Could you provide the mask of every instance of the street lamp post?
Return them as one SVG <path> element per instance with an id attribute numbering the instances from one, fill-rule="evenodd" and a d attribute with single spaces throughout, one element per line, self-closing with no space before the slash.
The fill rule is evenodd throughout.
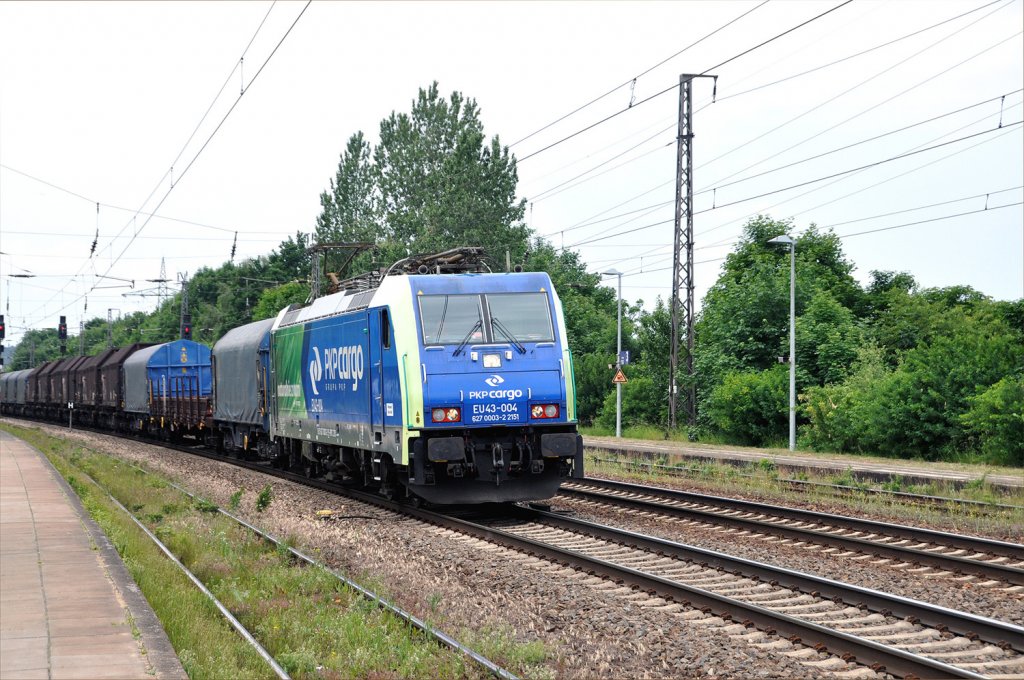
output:
<path id="1" fill-rule="evenodd" d="M 603 275 L 614 276 L 618 276 L 618 290 L 617 297 L 618 301 L 617 320 L 617 352 L 615 365 L 617 370 L 621 370 L 622 344 L 621 330 L 622 330 L 621 316 L 622 308 L 622 273 L 614 268 L 600 273 Z M 621 438 L 621 417 L 622 383 L 616 383 L 616 437 Z"/>
<path id="2" fill-rule="evenodd" d="M 796 402 L 795 379 L 795 368 L 796 364 L 795 351 L 795 240 L 784 234 L 767 241 L 771 244 L 789 245 L 791 257 L 790 288 L 790 338 L 789 361 L 790 367 L 789 390 L 789 450 L 794 452 L 796 440 Z"/>

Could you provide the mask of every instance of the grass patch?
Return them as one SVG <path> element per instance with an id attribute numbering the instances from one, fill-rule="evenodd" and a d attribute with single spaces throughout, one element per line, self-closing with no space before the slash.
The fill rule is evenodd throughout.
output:
<path id="1" fill-rule="evenodd" d="M 442 646 L 367 600 L 326 571 L 295 560 L 289 552 L 262 539 L 216 511 L 216 504 L 192 500 L 166 483 L 112 457 L 33 430 L 4 425 L 7 430 L 44 452 L 83 500 L 84 505 L 106 533 L 160 619 L 190 678 L 270 677 L 270 668 L 229 626 L 216 609 L 156 547 L 85 475 L 97 480 L 140 518 L 255 636 L 293 677 L 461 678 L 486 676 L 476 664 Z M 467 643 L 518 675 L 547 678 L 546 651 L 539 643 L 515 641 L 506 631 L 468 631 Z M 255 497 L 256 510 L 268 508 L 273 497 L 269 484 Z M 241 489 L 231 500 L 242 501 Z"/>
<path id="2" fill-rule="evenodd" d="M 255 508 L 257 512 L 263 512 L 269 507 L 273 498 L 272 487 L 268 484 L 257 495 L 255 503 Z"/>

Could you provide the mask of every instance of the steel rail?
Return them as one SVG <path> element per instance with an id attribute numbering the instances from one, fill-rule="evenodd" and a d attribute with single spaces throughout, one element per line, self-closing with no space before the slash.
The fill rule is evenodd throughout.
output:
<path id="1" fill-rule="evenodd" d="M 328 482 L 307 477 L 259 463 L 212 452 L 201 445 L 188 445 L 156 440 L 148 440 L 121 433 L 80 426 L 76 430 L 147 444 L 207 458 L 215 461 L 234 465 L 334 494 L 345 494 L 368 503 L 390 510 L 398 510 L 402 507 L 379 496 L 352 491 Z M 517 676 L 440 630 L 399 607 L 374 592 L 334 571 L 289 546 L 280 543 L 274 538 L 252 525 L 232 515 L 218 506 L 218 510 L 263 537 L 286 547 L 291 553 L 299 558 L 322 567 L 370 600 L 392 613 L 437 642 L 473 660 L 493 675 L 504 680 L 517 680 Z M 206 589 L 173 555 L 161 542 L 111 495 L 112 501 L 124 510 L 201 589 Z M 168 484 L 188 495 L 193 496 L 181 487 L 168 480 Z M 216 604 L 227 617 L 232 615 L 214 598 Z M 91 481 L 103 490 L 101 485 L 90 477 Z M 52 424 L 49 420 L 41 422 Z"/>
<path id="2" fill-rule="evenodd" d="M 611 541 L 682 559 L 693 560 L 732 573 L 753 575 L 764 581 L 781 585 L 820 597 L 837 598 L 853 606 L 862 605 L 870 610 L 903 618 L 912 618 L 926 625 L 940 629 L 946 629 L 970 638 L 976 637 L 992 644 L 1024 651 L 1024 627 L 883 592 L 705 549 L 545 511 L 522 509 L 521 516 L 525 519 L 542 518 L 545 523 L 568 530 L 596 536 Z"/>
<path id="3" fill-rule="evenodd" d="M 843 658 L 902 676 L 937 678 L 979 678 L 983 676 L 931 659 L 761 607 L 582 554 L 560 548 L 441 512 L 413 507 L 380 496 L 248 461 L 226 458 L 203 449 L 183 449 L 214 460 L 235 464 L 290 481 L 354 499 L 385 509 L 547 559 L 593 574 L 599 573 L 666 599 L 706 608 L 724 617 L 790 638 L 794 641 L 807 639 L 809 645 L 820 645 Z M 608 527 L 600 527 L 624 539 L 628 537 L 700 553 L 713 554 L 723 562 L 714 566 L 731 565 L 731 571 L 751 573 L 746 564 L 762 569 L 780 584 L 797 583 L 803 574 L 778 568 Z M 856 602 L 876 610 L 897 615 L 898 611 L 914 611 L 923 623 L 927 614 L 920 608 L 905 609 L 899 601 L 940 610 L 944 609 L 854 586 L 845 586 L 858 592 Z M 574 526 L 576 531 L 590 524 L 581 520 L 571 520 L 556 514 L 514 506 L 513 514 L 523 518 L 542 517 L 548 522 Z M 982 625 L 970 626 L 986 633 L 983 639 L 1004 645 L 1006 623 L 990 620 L 999 632 L 993 635 Z M 958 632 L 964 629 L 956 615 L 981 624 L 986 619 L 948 609 L 955 616 L 946 620 L 951 631 Z M 827 593 L 834 592 L 837 598 L 844 585 L 811 576 Z M 880 600 L 868 597 L 875 592 Z"/>
<path id="4" fill-rule="evenodd" d="M 725 619 L 753 626 L 803 644 L 822 647 L 846 660 L 870 666 L 874 669 L 902 676 L 937 678 L 979 678 L 986 677 L 954 666 L 765 608 L 647 573 L 575 551 L 557 547 L 495 528 L 428 510 L 403 508 L 404 512 L 426 521 L 559 563 L 593 575 L 598 573 L 653 596 L 698 607 L 704 607 Z M 562 520 L 571 525 L 575 522 L 543 511 L 529 511 L 546 520 Z M 620 534 L 635 536 L 638 544 L 651 538 L 607 528 Z M 669 542 L 663 541 L 665 553 L 671 550 Z M 587 523 L 577 522 L 577 530 Z M 721 555 L 726 560 L 736 559 Z"/>
<path id="5" fill-rule="evenodd" d="M 273 670 L 276 676 L 282 680 L 290 680 L 289 674 L 228 609 L 179 559 L 162 541 L 100 483 L 83 470 L 78 471 L 109 497 L 111 501 L 133 521 L 154 543 L 193 583 L 215 606 L 239 635 L 243 637 Z"/>
<path id="6" fill-rule="evenodd" d="M 745 500 L 657 487 L 653 487 L 606 479 L 589 477 L 575 483 L 584 483 L 615 490 L 661 496 L 681 501 L 717 505 L 727 508 L 770 514 L 799 521 L 824 521 L 834 524 L 841 521 L 845 528 L 869 532 L 883 532 L 911 540 L 926 540 L 934 542 L 942 542 L 957 548 L 991 553 L 1024 560 L 1024 545 L 982 537 L 964 535 L 923 528 L 820 512 Z"/>
<path id="7" fill-rule="evenodd" d="M 670 601 L 679 601 L 711 611 L 727 619 L 758 627 L 770 633 L 788 635 L 791 640 L 834 652 L 846 660 L 868 665 L 877 670 L 908 677 L 951 678 L 980 678 L 984 676 L 931 659 L 761 607 L 581 554 L 449 515 L 410 506 L 320 480 L 311 479 L 262 464 L 224 457 L 195 447 L 171 447 L 182 451 L 233 464 L 332 493 L 346 496 L 392 511 L 487 540 L 593 574 L 598 573 Z M 519 508 L 516 512 L 524 519 L 533 515 L 553 524 L 562 523 L 572 531 L 595 530 L 616 533 L 626 545 L 659 544 L 663 553 L 667 549 L 706 553 L 722 561 L 719 567 L 732 563 L 734 573 L 751 573 L 748 567 L 769 571 L 785 578 L 785 571 L 797 578 L 817 581 L 820 587 L 811 593 L 821 595 L 823 587 L 852 589 L 861 595 L 858 602 L 869 608 L 867 597 L 874 593 L 892 606 L 878 609 L 881 613 L 898 615 L 900 601 L 916 608 L 917 614 L 907 614 L 911 619 L 923 622 L 928 609 L 945 611 L 947 623 L 936 626 L 964 634 L 1008 647 L 1024 637 L 1024 628 L 879 592 L 829 581 L 808 575 L 609 527 L 604 527 L 580 520 L 571 520 L 553 513 Z M 786 583 L 776 578 L 776 584 Z"/>
<path id="8" fill-rule="evenodd" d="M 756 467 L 763 460 L 769 460 L 779 469 L 803 470 L 825 475 L 842 474 L 848 471 L 857 477 L 879 482 L 891 481 L 896 478 L 906 481 L 918 480 L 945 484 L 957 489 L 979 479 L 938 474 L 920 470 L 877 470 L 866 467 L 852 467 L 850 463 L 826 460 L 816 461 L 786 454 L 755 454 L 731 456 L 730 452 L 711 449 L 692 449 L 672 448 L 672 442 L 653 441 L 641 442 L 625 442 L 595 441 L 585 436 L 584 441 L 585 449 L 636 458 L 644 458 L 653 462 L 656 457 L 666 456 L 671 458 L 739 467 Z M 1024 487 L 1013 475 L 990 475 L 985 478 L 986 485 L 999 490 L 1020 492 Z"/>
<path id="9" fill-rule="evenodd" d="M 875 488 L 869 488 L 800 479 L 779 477 L 775 481 L 795 487 L 820 488 L 836 492 L 837 495 L 849 496 L 859 494 L 878 496 L 887 496 L 911 502 L 921 506 L 933 508 L 940 511 L 949 511 L 948 506 L 959 506 L 987 513 L 1007 511 L 1011 512 L 1024 510 L 1024 506 L 942 496 L 929 495 Z M 619 465 L 623 467 L 640 465 L 645 469 L 672 476 L 685 477 L 690 473 L 702 473 L 702 468 L 694 466 L 671 466 L 650 462 L 638 463 L 634 461 L 611 458 L 595 458 L 595 462 Z M 754 478 L 759 475 L 739 472 L 738 476 Z"/>
<path id="10" fill-rule="evenodd" d="M 667 505 L 648 500 L 603 494 L 572 487 L 576 485 L 590 485 L 612 490 L 662 497 L 678 501 L 716 506 L 723 509 L 763 514 L 790 520 L 842 528 L 865 533 L 948 546 L 953 548 L 995 555 L 1024 563 L 1024 545 L 921 528 L 746 501 L 600 479 L 588 478 L 559 489 L 559 495 L 611 502 L 670 515 L 731 526 L 844 549 L 928 565 L 956 573 L 973 574 L 1018 585 L 1024 585 L 1024 569 L 999 563 L 987 562 L 914 548 L 873 541 L 869 539 L 836 534 L 828 531 L 782 525 L 763 519 L 746 518 L 711 510 Z"/>
<path id="11" fill-rule="evenodd" d="M 348 578 L 333 569 L 293 547 L 282 542 L 271 534 L 218 506 L 217 511 L 226 516 L 262 538 L 278 547 L 286 550 L 296 558 L 329 573 L 379 607 L 402 619 L 408 624 L 445 645 L 454 651 L 470 658 L 495 676 L 507 680 L 518 680 L 517 676 L 446 634 L 367 588 Z M 167 484 L 194 500 L 209 501 L 168 480 Z M 149 474 L 151 472 L 133 465 L 133 467 Z"/>

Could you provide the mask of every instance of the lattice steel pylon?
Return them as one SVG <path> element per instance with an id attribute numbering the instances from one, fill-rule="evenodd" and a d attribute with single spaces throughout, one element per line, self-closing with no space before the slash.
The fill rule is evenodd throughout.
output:
<path id="1" fill-rule="evenodd" d="M 692 127 L 692 83 L 695 78 L 702 77 L 714 78 L 717 85 L 717 76 L 698 74 L 680 74 L 679 113 L 677 140 L 677 185 L 676 189 L 671 310 L 670 370 L 669 391 L 669 429 L 677 427 L 677 410 L 679 386 L 681 326 L 685 325 L 686 345 L 683 360 L 687 376 L 685 409 L 688 425 L 696 425 L 696 403 L 693 360 L 694 337 L 693 320 L 695 309 L 693 248 L 694 244 L 692 204 L 693 200 Z M 685 287 L 685 301 L 681 299 L 681 291 Z"/>
<path id="2" fill-rule="evenodd" d="M 169 297 L 168 280 L 166 273 L 166 268 L 165 259 L 162 257 L 159 278 L 155 279 L 148 279 L 145 281 L 158 284 L 156 287 L 135 291 L 128 293 L 122 293 L 123 297 L 133 296 L 146 297 L 158 297 L 158 305 L 162 305 Z"/>

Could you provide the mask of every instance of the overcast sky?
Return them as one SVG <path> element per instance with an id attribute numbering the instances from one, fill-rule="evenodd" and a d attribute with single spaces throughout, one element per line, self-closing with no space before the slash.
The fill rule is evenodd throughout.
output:
<path id="1" fill-rule="evenodd" d="M 478 100 L 488 136 L 497 134 L 519 159 L 520 195 L 528 199 L 527 223 L 556 246 L 576 247 L 593 271 L 620 269 L 626 298 L 652 301 L 670 295 L 673 210 L 679 73 L 717 73 L 717 102 L 709 79 L 694 84 L 695 275 L 698 300 L 714 282 L 731 243 L 752 214 L 793 219 L 796 233 L 813 223 L 838 233 L 862 283 L 873 269 L 909 271 L 925 287 L 968 284 L 999 300 L 1024 297 L 1024 191 L 1022 2 L 796 1 L 748 2 L 313 3 L 295 2 L 164 3 L 0 2 L 0 298 L 11 346 L 27 328 L 51 327 L 66 313 L 73 334 L 81 319 L 153 308 L 156 299 L 121 294 L 153 287 L 164 258 L 168 277 L 225 262 L 238 231 L 236 260 L 267 253 L 290 234 L 312 231 L 320 200 L 348 137 L 359 129 L 375 142 L 380 119 L 408 108 L 418 89 L 437 79 L 444 94 L 456 89 Z M 833 8 L 838 9 L 738 58 L 734 57 Z M 534 135 L 540 129 L 618 86 L 610 95 Z M 89 255 L 98 228 L 97 254 Z"/>

